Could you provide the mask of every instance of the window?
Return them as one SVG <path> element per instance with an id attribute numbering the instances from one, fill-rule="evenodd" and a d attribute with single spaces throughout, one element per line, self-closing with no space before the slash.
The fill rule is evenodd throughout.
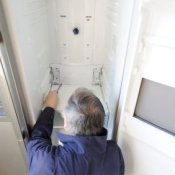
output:
<path id="1" fill-rule="evenodd" d="M 175 88 L 171 87 L 145 79 L 143 79 L 141 85 L 139 94 L 135 110 L 135 117 L 139 118 L 162 129 L 175 135 Z"/>

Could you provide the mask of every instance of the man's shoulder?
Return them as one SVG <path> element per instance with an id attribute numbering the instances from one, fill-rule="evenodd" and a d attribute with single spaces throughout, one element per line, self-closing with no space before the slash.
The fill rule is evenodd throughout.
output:
<path id="1" fill-rule="evenodd" d="M 118 145 L 115 141 L 111 140 L 108 140 L 107 143 L 107 149 L 111 149 L 110 150 L 112 149 L 114 152 L 114 150 L 118 152 L 120 152 L 121 151 Z"/>
<path id="2" fill-rule="evenodd" d="M 115 141 L 111 140 L 107 140 L 107 145 L 111 146 L 115 146 L 113 147 L 117 146 L 118 148 L 118 146 Z"/>
<path id="3" fill-rule="evenodd" d="M 120 162 L 122 170 L 121 168 L 121 171 L 124 172 L 124 161 L 121 149 L 120 148 L 116 142 L 111 140 L 109 141 L 107 141 L 107 150 L 106 150 L 108 155 L 111 155 L 111 160 L 112 158 L 112 157 L 118 161 L 119 162 Z M 124 174 L 123 172 L 122 174 Z"/>

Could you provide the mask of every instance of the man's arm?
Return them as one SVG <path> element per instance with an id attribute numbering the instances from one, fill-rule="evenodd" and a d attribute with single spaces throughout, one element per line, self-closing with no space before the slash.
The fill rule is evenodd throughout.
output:
<path id="1" fill-rule="evenodd" d="M 47 107 L 41 113 L 38 120 L 33 129 L 32 135 L 27 145 L 27 149 L 28 167 L 28 175 L 34 175 L 43 174 L 43 175 L 47 174 L 51 174 L 51 172 L 54 168 L 54 161 L 52 160 L 52 156 L 54 153 L 55 148 L 52 146 L 51 137 L 52 130 L 53 126 L 54 110 L 53 108 Z"/>
<path id="2" fill-rule="evenodd" d="M 28 168 L 28 174 L 30 175 L 45 174 L 49 174 L 51 170 L 52 171 L 54 167 L 54 163 L 52 157 L 56 150 L 56 146 L 52 146 L 51 137 L 52 132 L 53 128 L 54 115 L 55 109 L 57 105 L 57 95 L 55 91 L 51 91 L 48 95 L 45 101 L 45 108 L 41 113 L 33 129 L 31 137 L 27 145 Z"/>
<path id="3" fill-rule="evenodd" d="M 33 129 L 32 134 L 27 146 L 28 150 L 30 150 L 34 149 L 35 151 L 40 148 L 43 148 L 48 145 L 52 145 L 51 140 L 51 135 L 53 127 L 54 115 L 55 109 L 57 105 L 57 95 L 56 91 L 51 91 L 46 98 L 46 99 L 44 103 L 45 108 L 41 113 Z"/>
<path id="4" fill-rule="evenodd" d="M 54 114 L 55 110 L 54 109 L 50 107 L 46 107 L 41 113 L 33 129 L 31 137 L 29 141 L 29 143 L 31 142 L 35 142 L 36 144 L 36 141 L 41 144 L 47 144 L 51 145 L 51 137 L 53 126 Z"/>

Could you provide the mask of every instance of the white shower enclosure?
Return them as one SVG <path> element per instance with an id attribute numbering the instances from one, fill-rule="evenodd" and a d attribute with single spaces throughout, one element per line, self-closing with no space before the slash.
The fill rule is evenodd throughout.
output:
<path id="1" fill-rule="evenodd" d="M 58 111 L 63 111 L 66 102 L 71 93 L 78 87 L 85 87 L 92 90 L 100 99 L 105 109 L 105 127 L 108 128 L 108 137 L 112 139 L 115 117 L 120 90 L 126 49 L 129 31 L 129 27 L 133 2 L 131 1 L 129 6 L 124 6 L 127 1 L 111 0 L 113 1 L 101 0 L 22 0 L 4 0 L 2 3 L 12 44 L 16 58 L 16 64 L 18 68 L 19 74 L 26 100 L 28 114 L 26 117 L 27 122 L 31 127 L 35 123 L 42 106 L 42 100 L 53 84 L 61 85 L 58 92 L 59 100 Z M 127 15 L 123 15 L 123 11 L 127 11 Z M 127 18 L 123 20 L 126 16 Z"/>

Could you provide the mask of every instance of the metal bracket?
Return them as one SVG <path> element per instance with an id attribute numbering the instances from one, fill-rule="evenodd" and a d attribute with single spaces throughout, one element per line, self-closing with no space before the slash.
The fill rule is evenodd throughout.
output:
<path id="1" fill-rule="evenodd" d="M 101 79 L 102 71 L 102 67 L 100 66 L 101 67 L 97 67 L 93 68 L 93 77 L 92 84 L 97 85 L 101 85 Z"/>
<path id="2" fill-rule="evenodd" d="M 51 85 L 57 85 L 61 84 L 60 81 L 60 69 L 55 67 L 51 67 Z"/>

